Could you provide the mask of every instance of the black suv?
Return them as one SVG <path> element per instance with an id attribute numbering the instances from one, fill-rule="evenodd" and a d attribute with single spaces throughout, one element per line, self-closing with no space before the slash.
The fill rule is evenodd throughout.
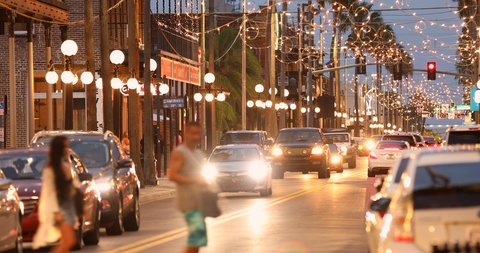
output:
<path id="1" fill-rule="evenodd" d="M 272 163 L 273 174 L 274 178 L 278 178 L 283 179 L 285 171 L 296 172 L 301 172 L 305 174 L 311 171 L 318 172 L 318 178 L 330 178 L 330 170 L 328 167 L 329 149 L 324 137 L 318 128 L 289 128 L 280 130 L 271 153 L 273 158 Z"/>
<path id="2" fill-rule="evenodd" d="M 101 219 L 100 226 L 106 228 L 107 235 L 117 235 L 122 234 L 124 230 L 129 231 L 138 231 L 140 224 L 140 217 L 139 194 L 140 184 L 135 169 L 135 165 L 125 152 L 118 137 L 108 131 L 104 134 L 98 132 L 76 131 L 42 131 L 35 134 L 31 141 L 31 147 L 39 147 L 48 145 L 53 137 L 61 135 L 67 137 L 70 142 L 71 149 L 77 153 L 94 178 L 97 190 L 101 193 Z"/>

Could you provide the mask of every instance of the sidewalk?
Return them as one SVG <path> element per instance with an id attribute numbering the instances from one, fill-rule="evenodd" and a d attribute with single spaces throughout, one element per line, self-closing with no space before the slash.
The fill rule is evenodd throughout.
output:
<path id="1" fill-rule="evenodd" d="M 174 197 L 176 192 L 174 183 L 165 178 L 159 178 L 157 181 L 157 185 L 153 186 L 154 185 L 149 185 L 142 189 L 140 189 L 140 194 L 139 196 L 140 204 L 151 202 L 173 197 L 173 195 Z"/>

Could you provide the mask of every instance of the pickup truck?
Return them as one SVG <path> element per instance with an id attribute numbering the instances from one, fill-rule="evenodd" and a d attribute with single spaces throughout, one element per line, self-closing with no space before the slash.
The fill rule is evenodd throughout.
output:
<path id="1" fill-rule="evenodd" d="M 332 141 L 341 150 L 343 158 L 344 163 L 348 163 L 348 168 L 356 168 L 356 149 L 354 145 L 356 143 L 352 139 L 348 129 L 344 128 L 323 128 L 322 133 L 327 140 Z"/>

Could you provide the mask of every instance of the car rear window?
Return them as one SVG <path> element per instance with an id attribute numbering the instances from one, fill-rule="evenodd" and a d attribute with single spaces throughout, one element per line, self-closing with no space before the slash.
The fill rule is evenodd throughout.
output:
<path id="1" fill-rule="evenodd" d="M 401 135 L 386 135 L 381 139 L 384 140 L 391 140 L 406 141 L 412 146 L 416 146 L 416 142 L 413 136 Z"/>
<path id="2" fill-rule="evenodd" d="M 480 131 L 450 131 L 448 136 L 448 140 L 447 140 L 449 145 L 462 144 L 480 144 Z"/>
<path id="3" fill-rule="evenodd" d="M 413 196 L 414 204 L 414 209 L 448 208 L 457 207 L 480 206 L 480 162 L 472 162 L 470 163 L 446 164 L 427 166 L 422 166 L 417 169 L 415 177 Z"/>
<path id="4" fill-rule="evenodd" d="M 293 130 L 285 131 L 280 131 L 277 137 L 276 142 L 277 143 L 281 143 L 302 142 L 321 142 L 322 140 L 321 136 L 319 131 L 313 130 L 307 129 L 309 130 L 297 130 L 291 131 Z"/>
<path id="5" fill-rule="evenodd" d="M 381 141 L 377 144 L 376 149 L 392 149 L 401 150 L 406 149 L 408 148 L 405 142 L 395 141 Z"/>

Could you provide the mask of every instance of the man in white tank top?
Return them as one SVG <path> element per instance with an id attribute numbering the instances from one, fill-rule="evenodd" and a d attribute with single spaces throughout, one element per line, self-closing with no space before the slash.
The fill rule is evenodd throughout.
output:
<path id="1" fill-rule="evenodd" d="M 203 156 L 201 152 L 196 149 L 201 140 L 201 134 L 202 130 L 200 124 L 195 122 L 187 124 L 185 129 L 184 142 L 175 149 L 171 156 L 170 167 L 168 175 L 169 180 L 175 182 L 177 186 L 177 208 L 183 215 L 187 223 L 189 231 L 187 245 L 183 253 L 198 253 L 200 248 L 207 245 L 207 236 L 205 220 L 202 212 L 201 193 L 207 185 L 202 175 L 202 170 Z"/>

